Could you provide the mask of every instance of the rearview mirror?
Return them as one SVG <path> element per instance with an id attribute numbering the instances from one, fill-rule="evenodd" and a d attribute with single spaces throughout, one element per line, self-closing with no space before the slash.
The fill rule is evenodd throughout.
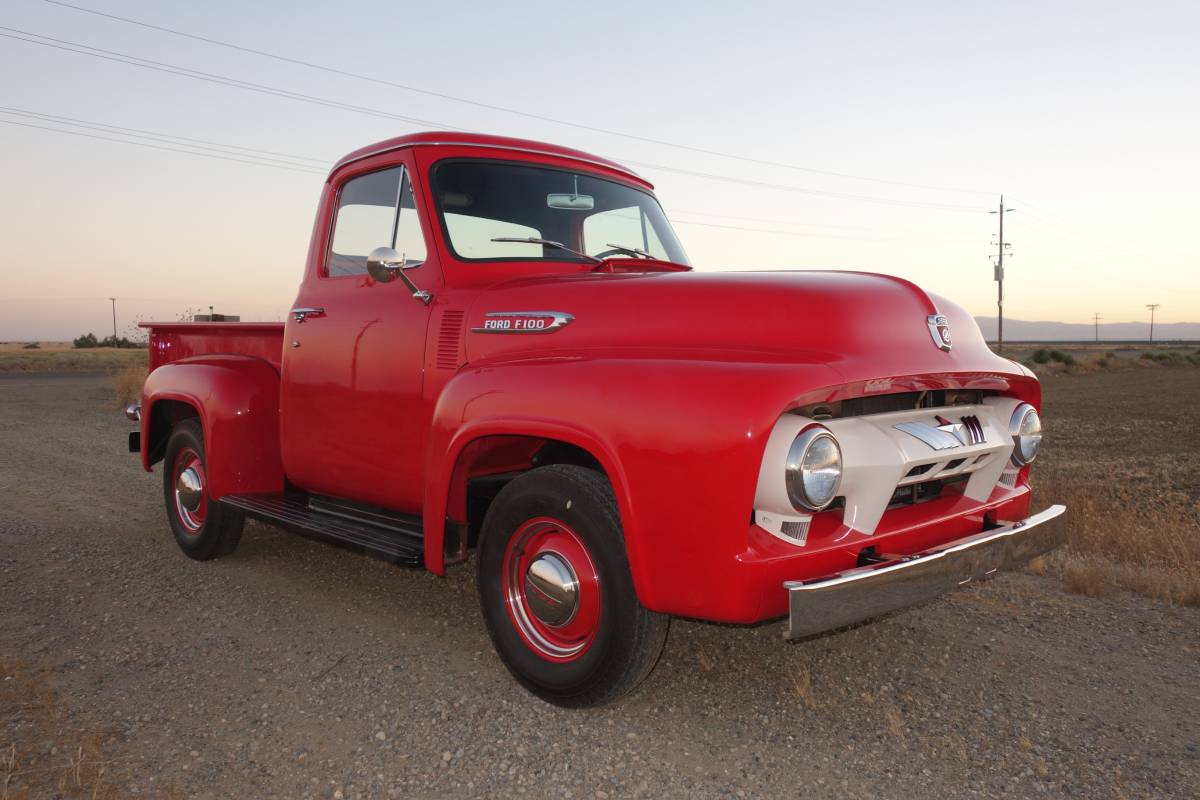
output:
<path id="1" fill-rule="evenodd" d="M 568 210 L 592 210 L 594 207 L 594 198 L 589 195 L 585 195 L 565 193 L 552 193 L 547 195 L 547 204 L 549 208 Z"/>

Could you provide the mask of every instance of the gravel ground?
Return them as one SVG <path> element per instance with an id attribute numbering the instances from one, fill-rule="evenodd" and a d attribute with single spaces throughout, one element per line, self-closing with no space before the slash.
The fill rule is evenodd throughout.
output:
<path id="1" fill-rule="evenodd" d="M 676 620 L 662 661 L 638 694 L 613 709 L 568 712 L 543 704 L 517 687 L 492 652 L 478 612 L 471 565 L 439 580 L 252 522 L 237 553 L 220 561 L 196 564 L 177 551 L 165 522 L 158 474 L 146 475 L 123 447 L 128 425 L 111 406 L 106 378 L 86 375 L 0 375 L 0 652 L 47 668 L 75 724 L 116 731 L 111 753 L 127 765 L 131 796 L 154 796 L 167 784 L 197 798 L 538 797 L 1196 797 L 1200 792 L 1200 610 L 1167 606 L 1127 594 L 1096 600 L 1064 595 L 1052 580 L 1019 573 L 847 633 L 796 644 L 782 642 L 778 623 L 745 629 Z"/>

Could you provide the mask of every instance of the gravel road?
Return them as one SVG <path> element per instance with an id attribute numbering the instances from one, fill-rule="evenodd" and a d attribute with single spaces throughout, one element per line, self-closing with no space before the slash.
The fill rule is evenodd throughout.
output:
<path id="1" fill-rule="evenodd" d="M 492 651 L 477 607 L 472 563 L 439 580 L 251 522 L 236 554 L 217 562 L 193 563 L 177 550 L 164 521 L 159 474 L 145 475 L 123 445 L 129 426 L 112 406 L 103 375 L 0 375 L 0 652 L 48 669 L 74 723 L 117 732 L 110 751 L 128 765 L 130 796 L 152 796 L 168 783 L 197 798 L 540 797 L 896 797 L 1197 797 L 1200 791 L 1200 609 L 1171 607 L 1125 593 L 1096 600 L 1063 594 L 1053 580 L 1018 573 L 868 626 L 800 644 L 785 644 L 776 623 L 746 629 L 676 620 L 661 664 L 638 693 L 618 707 L 571 713 L 541 703 L 514 684 Z"/>

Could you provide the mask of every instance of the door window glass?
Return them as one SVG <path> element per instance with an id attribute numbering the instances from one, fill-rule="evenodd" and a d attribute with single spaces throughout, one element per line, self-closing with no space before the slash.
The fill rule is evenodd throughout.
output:
<path id="1" fill-rule="evenodd" d="M 408 265 L 413 266 L 423 263 L 426 259 L 426 245 L 416 207 L 415 197 L 410 179 L 405 172 L 400 191 L 400 199 L 392 247 L 405 257 Z"/>
<path id="2" fill-rule="evenodd" d="M 327 274 L 331 276 L 366 274 L 366 259 L 371 250 L 392 243 L 396 216 L 396 204 L 403 168 L 397 167 L 357 177 L 347 182 L 340 191 L 327 264 Z"/>

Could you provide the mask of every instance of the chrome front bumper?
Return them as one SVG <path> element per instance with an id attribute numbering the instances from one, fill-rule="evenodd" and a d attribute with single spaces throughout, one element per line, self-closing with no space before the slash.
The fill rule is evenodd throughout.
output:
<path id="1" fill-rule="evenodd" d="M 789 594 L 789 621 L 784 638 L 801 638 L 850 625 L 931 599 L 956 588 L 1021 564 L 1058 546 L 1064 535 L 1064 505 L 1054 505 L 1025 519 L 960 539 L 923 552 L 809 581 L 791 581 L 783 583 Z"/>

